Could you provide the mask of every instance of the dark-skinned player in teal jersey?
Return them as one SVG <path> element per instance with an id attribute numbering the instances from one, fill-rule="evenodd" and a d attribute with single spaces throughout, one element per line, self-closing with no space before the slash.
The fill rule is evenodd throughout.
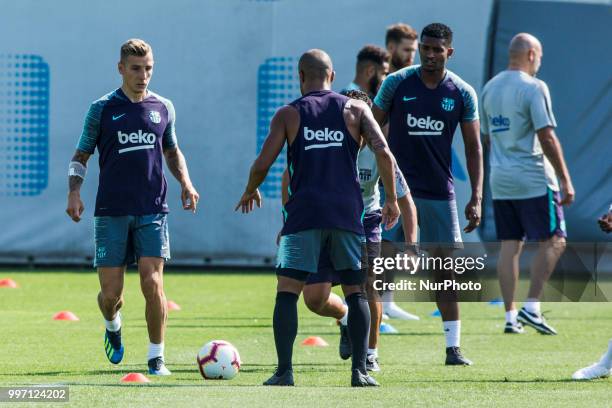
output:
<path id="1" fill-rule="evenodd" d="M 380 128 L 374 119 L 366 103 L 346 97 L 330 90 L 335 75 L 330 57 L 323 51 L 314 49 L 303 54 L 298 65 L 302 97 L 278 110 L 271 121 L 269 134 L 260 153 L 251 168 L 248 184 L 236 208 L 248 213 L 262 203 L 258 188 L 286 142 L 289 174 L 290 197 L 283 209 L 285 220 L 280 240 L 277 267 L 278 286 L 273 318 L 274 337 L 278 360 L 277 371 L 263 384 L 272 386 L 293 385 L 292 351 L 297 331 L 297 301 L 309 274 L 316 273 L 320 252 L 326 250 L 334 267 L 339 273 L 342 287 L 348 307 L 348 328 L 353 346 L 351 374 L 351 385 L 358 387 L 379 385 L 366 371 L 366 357 L 370 314 L 363 286 L 366 276 L 361 266 L 362 246 L 365 240 L 362 219 L 364 212 L 356 164 L 358 150 L 363 136 L 374 153 L 383 183 L 389 196 L 382 212 L 382 221 L 393 226 L 399 216 L 393 173 L 393 159 Z"/>
<path id="2" fill-rule="evenodd" d="M 472 188 L 472 196 L 464 211 L 469 224 L 464 229 L 465 233 L 473 231 L 480 224 L 483 170 L 477 101 L 474 89 L 445 66 L 453 53 L 451 28 L 443 24 L 435 23 L 427 26 L 422 30 L 419 51 L 421 64 L 403 68 L 387 77 L 374 101 L 373 113 L 380 124 L 389 121 L 389 146 L 412 192 L 417 210 L 420 240 L 431 256 L 443 258 L 452 254 L 452 249 L 462 246 L 451 168 L 451 149 L 454 132 L 459 124 L 464 139 L 467 167 Z M 459 310 L 456 291 L 438 291 L 435 296 L 442 317 L 446 341 L 446 365 L 470 365 L 471 361 L 464 357 L 460 350 L 460 329 Z M 404 241 L 399 228 L 394 231 L 383 231 L 383 240 L 399 243 Z M 453 279 L 454 270 L 435 270 L 436 280 Z"/>

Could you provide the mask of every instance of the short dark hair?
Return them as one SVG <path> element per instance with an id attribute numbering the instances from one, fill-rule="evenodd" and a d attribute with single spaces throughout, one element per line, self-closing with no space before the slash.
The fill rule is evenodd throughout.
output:
<path id="1" fill-rule="evenodd" d="M 389 60 L 390 56 L 388 52 L 383 48 L 373 45 L 365 45 L 359 52 L 357 56 L 357 64 L 358 66 L 366 62 L 371 62 L 378 65 L 382 65 Z"/>
<path id="2" fill-rule="evenodd" d="M 421 41 L 424 36 L 430 37 L 434 38 L 447 40 L 447 43 L 450 44 L 452 43 L 453 35 L 451 28 L 444 24 L 440 23 L 433 23 L 428 25 L 422 30 L 421 35 Z"/>
<path id="3" fill-rule="evenodd" d="M 389 42 L 399 43 L 404 39 L 412 40 L 416 40 L 418 36 L 416 31 L 410 26 L 406 24 L 402 23 L 398 23 L 392 25 L 387 28 L 385 40 L 385 45 L 389 44 Z"/>
<path id="4" fill-rule="evenodd" d="M 372 107 L 372 101 L 366 93 L 360 90 L 342 90 L 341 94 L 350 98 L 353 99 L 361 100 L 367 103 L 370 108 Z"/>

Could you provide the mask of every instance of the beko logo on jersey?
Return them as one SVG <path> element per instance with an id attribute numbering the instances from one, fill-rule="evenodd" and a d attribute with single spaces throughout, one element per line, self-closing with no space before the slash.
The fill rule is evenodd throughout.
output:
<path id="1" fill-rule="evenodd" d="M 118 139 L 119 143 L 123 145 L 128 143 L 139 144 L 139 145 L 121 149 L 118 150 L 118 153 L 123 153 L 136 150 L 148 149 L 152 149 L 155 147 L 156 137 L 155 133 L 146 133 L 139 129 L 138 132 L 129 133 L 124 133 L 120 131 L 117 132 Z"/>
<path id="2" fill-rule="evenodd" d="M 308 150 L 318 148 L 337 147 L 342 146 L 342 142 L 344 139 L 344 133 L 340 131 L 335 130 L 331 130 L 327 127 L 322 130 L 314 130 L 304 127 L 304 139 L 307 141 L 328 142 L 326 143 L 319 143 L 311 144 L 305 147 L 305 150 Z"/>
<path id="3" fill-rule="evenodd" d="M 444 121 L 434 120 L 429 116 L 425 118 L 418 118 L 413 116 L 409 113 L 407 117 L 407 125 L 411 128 L 415 128 L 420 130 L 416 131 L 409 131 L 408 134 L 411 135 L 423 136 L 436 135 L 441 135 L 444 128 Z"/>
<path id="4" fill-rule="evenodd" d="M 499 132 L 506 131 L 510 129 L 510 119 L 501 115 L 493 117 L 489 117 L 490 119 L 491 125 L 496 128 L 490 131 L 493 133 Z"/>

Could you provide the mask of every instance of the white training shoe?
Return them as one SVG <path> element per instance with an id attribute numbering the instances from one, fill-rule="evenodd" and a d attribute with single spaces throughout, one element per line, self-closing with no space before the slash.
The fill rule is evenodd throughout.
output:
<path id="1" fill-rule="evenodd" d="M 394 302 L 384 302 L 383 305 L 383 313 L 388 315 L 390 319 L 411 320 L 420 320 L 419 317 L 406 311 L 401 308 Z"/>
<path id="2" fill-rule="evenodd" d="M 607 368 L 599 363 L 596 363 L 592 365 L 581 369 L 577 371 L 572 375 L 572 379 L 577 380 L 590 380 L 598 378 L 604 378 L 610 376 L 611 370 Z"/>

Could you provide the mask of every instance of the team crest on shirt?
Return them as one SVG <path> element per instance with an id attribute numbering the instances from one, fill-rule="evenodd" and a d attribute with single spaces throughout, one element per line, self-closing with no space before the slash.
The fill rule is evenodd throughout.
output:
<path id="1" fill-rule="evenodd" d="M 157 111 L 150 111 L 149 114 L 150 121 L 156 124 L 159 124 L 161 121 L 161 116 L 159 112 Z"/>
<path id="2" fill-rule="evenodd" d="M 442 98 L 441 105 L 442 108 L 446 111 L 451 111 L 454 109 L 455 103 L 454 99 L 450 98 Z"/>

